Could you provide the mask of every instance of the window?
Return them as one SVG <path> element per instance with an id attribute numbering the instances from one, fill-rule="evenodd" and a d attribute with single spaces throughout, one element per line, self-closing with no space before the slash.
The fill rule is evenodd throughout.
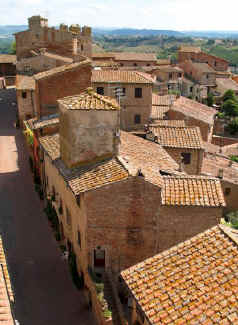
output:
<path id="1" fill-rule="evenodd" d="M 52 193 L 51 200 L 54 201 L 55 201 L 56 194 L 55 189 L 54 185 L 53 187 L 52 185 Z"/>
<path id="2" fill-rule="evenodd" d="M 122 92 L 125 97 L 126 92 L 126 88 L 122 88 Z"/>
<path id="3" fill-rule="evenodd" d="M 225 193 L 224 191 L 225 196 L 228 196 L 231 192 L 231 188 L 225 188 Z"/>
<path id="4" fill-rule="evenodd" d="M 137 63 L 134 63 L 134 66 L 137 66 Z"/>
<path id="5" fill-rule="evenodd" d="M 172 79 L 172 73 L 169 73 L 169 79 Z"/>
<path id="6" fill-rule="evenodd" d="M 71 226 L 71 215 L 69 210 L 66 206 L 66 221 L 69 226 Z"/>
<path id="7" fill-rule="evenodd" d="M 81 248 L 81 234 L 79 230 L 78 229 L 77 235 L 77 239 L 79 247 Z"/>
<path id="8" fill-rule="evenodd" d="M 190 92 L 193 92 L 193 86 L 190 87 Z"/>
<path id="9" fill-rule="evenodd" d="M 179 73 L 178 76 L 180 79 L 182 77 L 182 73 Z"/>
<path id="10" fill-rule="evenodd" d="M 182 162 L 185 164 L 190 164 L 191 162 L 191 153 L 181 153 Z"/>
<path id="11" fill-rule="evenodd" d="M 215 60 L 214 64 L 215 68 L 217 66 L 217 62 Z"/>
<path id="12" fill-rule="evenodd" d="M 103 95 L 104 95 L 104 87 L 97 87 L 97 90 L 96 90 L 98 94 Z"/>
<path id="13" fill-rule="evenodd" d="M 83 45 L 81 45 L 81 51 L 85 50 L 84 49 Z"/>
<path id="14" fill-rule="evenodd" d="M 142 88 L 135 88 L 135 98 L 142 98 Z"/>
<path id="15" fill-rule="evenodd" d="M 23 91 L 25 92 L 22 92 L 22 98 L 25 98 L 23 99 L 27 98 L 27 92 Z"/>
<path id="16" fill-rule="evenodd" d="M 209 74 L 208 75 L 207 73 L 206 78 L 209 79 Z"/>
<path id="17" fill-rule="evenodd" d="M 140 124 L 141 122 L 141 115 L 140 114 L 136 114 L 134 117 L 134 123 L 136 124 Z"/>
<path id="18" fill-rule="evenodd" d="M 147 66 L 150 66 L 150 64 L 147 64 Z"/>
<path id="19" fill-rule="evenodd" d="M 105 250 L 100 248 L 96 248 L 98 249 L 94 249 L 94 267 L 103 267 L 104 269 L 105 265 Z"/>

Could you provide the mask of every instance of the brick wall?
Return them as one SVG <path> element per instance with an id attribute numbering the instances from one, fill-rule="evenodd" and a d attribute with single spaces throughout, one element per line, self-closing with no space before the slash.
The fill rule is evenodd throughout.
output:
<path id="1" fill-rule="evenodd" d="M 141 261 L 150 256 L 154 255 L 156 251 L 158 237 L 156 225 L 160 206 L 160 193 L 159 188 L 145 181 L 140 177 L 133 177 L 128 180 L 123 181 L 88 192 L 85 196 L 85 203 L 87 207 L 87 212 L 88 228 L 87 232 L 88 252 L 90 258 L 89 262 L 93 267 L 93 259 L 92 254 L 94 249 L 98 246 L 106 250 L 106 267 L 112 267 L 115 272 L 117 272 Z"/>
<path id="2" fill-rule="evenodd" d="M 216 75 L 216 73 L 207 72 L 203 72 L 194 65 L 192 61 L 188 60 L 181 63 L 180 62 L 180 67 L 183 69 L 185 74 L 197 82 L 203 85 L 215 85 Z"/>
<path id="3" fill-rule="evenodd" d="M 193 175 L 199 175 L 201 172 L 202 165 L 203 159 L 203 154 L 204 150 L 199 150 L 186 148 L 182 149 L 176 148 L 170 148 L 164 147 L 164 148 L 175 161 L 179 164 L 180 164 L 181 160 L 181 154 L 184 153 L 190 153 L 191 155 L 191 163 L 189 164 L 183 164 L 183 170 L 187 173 Z"/>
<path id="4" fill-rule="evenodd" d="M 91 65 L 86 65 L 80 67 L 77 69 L 57 74 L 47 78 L 36 81 L 36 92 L 37 100 L 36 104 L 37 108 L 37 114 L 38 118 L 58 112 L 57 100 L 64 97 L 78 94 L 87 88 L 91 86 Z"/>
<path id="5" fill-rule="evenodd" d="M 230 138 L 221 136 L 213 135 L 212 138 L 212 142 L 211 140 L 212 144 L 214 144 L 222 147 L 224 146 L 233 144 L 238 143 L 238 138 Z"/>
<path id="6" fill-rule="evenodd" d="M 167 114 L 168 115 L 168 119 L 173 120 L 184 120 L 187 127 L 188 126 L 196 126 L 200 127 L 201 134 L 204 141 L 206 141 L 211 142 L 213 129 L 213 125 L 211 125 L 200 120 L 186 115 L 181 112 L 176 111 L 172 109 L 170 109 Z"/>
<path id="7" fill-rule="evenodd" d="M 159 240 L 158 253 L 188 239 L 218 224 L 222 215 L 223 208 L 188 207 L 170 207 L 162 206 L 160 212 L 158 224 L 158 230 L 159 228 L 158 236 Z"/>
<path id="8" fill-rule="evenodd" d="M 144 127 L 144 124 L 148 124 L 151 113 L 152 105 L 152 85 L 144 84 L 128 84 L 118 83 L 117 87 L 125 88 L 125 98 L 121 100 L 121 114 L 120 112 L 121 120 L 121 127 L 123 130 L 127 130 L 140 129 Z M 96 91 L 98 87 L 103 87 L 105 96 L 115 97 L 113 91 L 112 85 L 107 83 L 93 83 L 93 87 Z M 142 88 L 142 98 L 135 98 L 135 88 Z M 135 121 L 135 115 L 140 115 L 140 123 L 136 124 Z"/>
<path id="9" fill-rule="evenodd" d="M 120 65 L 118 66 L 132 67 L 136 67 L 134 68 L 140 67 L 151 66 L 156 65 L 156 61 L 144 61 L 130 60 L 132 61 L 128 60 L 116 60 L 114 61 Z"/>

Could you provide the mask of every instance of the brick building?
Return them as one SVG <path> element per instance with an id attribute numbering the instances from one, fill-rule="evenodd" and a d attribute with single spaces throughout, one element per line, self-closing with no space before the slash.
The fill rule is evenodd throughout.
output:
<path id="1" fill-rule="evenodd" d="M 65 64 L 43 72 L 38 73 L 32 76 L 22 75 L 17 75 L 17 90 L 18 112 L 21 125 L 23 124 L 23 120 L 35 117 L 39 119 L 45 116 L 54 114 L 58 112 L 58 107 L 57 100 L 62 97 L 74 95 L 88 88 L 91 84 L 91 60 L 84 60 L 84 61 Z"/>
<path id="2" fill-rule="evenodd" d="M 116 89 L 121 89 L 121 95 L 120 105 L 122 109 L 121 112 L 121 129 L 128 130 L 139 129 L 143 128 L 144 124 L 148 124 L 151 113 L 152 101 L 152 87 L 153 81 L 149 75 L 134 71 L 106 70 L 92 70 L 92 84 L 97 93 L 116 98 Z"/>
<path id="3" fill-rule="evenodd" d="M 39 49 L 39 51 L 32 51 L 33 53 L 31 57 L 20 59 L 22 60 L 18 61 L 16 66 L 17 68 L 17 73 L 20 74 L 33 75 L 38 73 L 41 72 L 67 64 L 73 63 L 73 59 L 68 57 L 63 56 L 58 54 L 52 53 L 43 48 L 44 49 Z"/>
<path id="4" fill-rule="evenodd" d="M 208 87 L 208 93 L 209 91 L 209 87 L 214 87 L 216 84 L 216 71 L 212 68 L 206 63 L 202 63 L 194 62 L 190 60 L 188 60 L 181 63 L 180 62 L 180 66 L 183 70 L 186 76 L 193 80 L 197 83 L 201 85 L 204 85 Z"/>
<path id="5" fill-rule="evenodd" d="M 227 71 L 228 69 L 229 62 L 223 59 L 206 53 L 201 51 L 202 50 L 198 47 L 186 46 L 181 46 L 178 52 L 178 61 L 180 65 L 183 61 L 191 60 L 194 62 L 201 63 L 205 63 L 209 65 L 212 68 L 217 71 Z"/>
<path id="6" fill-rule="evenodd" d="M 189 174 L 195 174 L 199 175 L 201 172 L 204 151 L 202 138 L 199 127 L 185 127 L 183 121 L 170 120 L 168 121 L 164 120 L 163 123 L 157 123 L 157 125 L 153 125 L 149 126 L 149 133 L 146 134 L 147 138 L 152 138 L 152 140 L 161 145 L 178 164 L 180 164 L 181 170 Z"/>
<path id="7" fill-rule="evenodd" d="M 167 113 L 168 119 L 175 120 L 185 120 L 186 126 L 199 126 L 203 140 L 206 141 L 211 142 L 212 138 L 214 122 L 215 115 L 218 113 L 215 109 L 181 96 L 174 101 L 172 106 Z"/>
<path id="8" fill-rule="evenodd" d="M 156 69 L 154 69 L 150 72 L 151 76 L 156 78 L 156 90 L 160 91 L 164 90 L 165 86 L 167 89 L 167 91 L 172 90 L 181 91 L 182 79 L 183 75 L 183 71 L 180 67 L 174 66 L 161 66 Z"/>
<path id="9" fill-rule="evenodd" d="M 160 324 L 194 324 L 199 322 L 203 324 L 237 324 L 238 320 L 237 273 L 238 235 L 226 228 L 221 226 L 216 226 L 164 252 L 146 260 L 122 272 L 121 277 L 133 301 L 133 308 L 131 314 L 131 324 L 145 325 Z"/>
<path id="10" fill-rule="evenodd" d="M 41 48 L 47 48 L 51 52 L 70 57 L 79 54 L 89 57 L 91 57 L 92 49 L 91 28 L 86 26 L 82 27 L 82 28 L 78 25 L 72 25 L 69 27 L 63 24 L 60 25 L 59 29 L 52 27 L 48 27 L 48 19 L 44 18 L 40 16 L 33 16 L 28 19 L 28 30 L 16 33 L 15 35 L 16 43 L 16 51 L 17 59 L 19 60 L 23 58 L 31 56 L 31 50 L 37 50 Z"/>

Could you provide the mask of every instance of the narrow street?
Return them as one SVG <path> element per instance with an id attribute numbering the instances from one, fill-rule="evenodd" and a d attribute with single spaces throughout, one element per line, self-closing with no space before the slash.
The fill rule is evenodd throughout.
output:
<path id="1" fill-rule="evenodd" d="M 6 255 L 15 298 L 15 317 L 21 325 L 95 325 L 92 314 L 87 308 L 83 293 L 74 287 L 68 269 L 67 263 L 60 258 L 61 253 L 48 225 L 47 218 L 43 211 L 43 205 L 34 189 L 24 142 L 22 130 L 14 128 L 16 112 L 16 107 L 11 104 L 15 99 L 15 91 L 11 90 L 0 90 L 0 208 L 0 231 L 6 251 Z"/>

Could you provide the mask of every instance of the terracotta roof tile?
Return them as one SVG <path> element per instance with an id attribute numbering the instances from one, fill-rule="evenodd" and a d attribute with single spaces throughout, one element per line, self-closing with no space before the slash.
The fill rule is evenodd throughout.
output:
<path id="1" fill-rule="evenodd" d="M 150 118 L 153 122 L 154 124 L 155 120 L 161 120 L 165 118 L 166 114 L 169 110 L 169 106 L 154 106 L 153 104 L 152 108 Z"/>
<path id="2" fill-rule="evenodd" d="M 163 185 L 163 180 L 161 176 L 160 171 L 161 170 L 173 173 L 179 170 L 179 166 L 160 145 L 146 140 L 128 133 L 121 131 L 121 143 L 119 151 L 120 156 L 124 158 L 130 164 L 140 169 L 147 179 L 153 183 L 159 186 Z"/>
<path id="3" fill-rule="evenodd" d="M 0 63 L 9 63 L 16 64 L 16 63 L 17 60 L 16 55 L 0 54 Z"/>
<path id="4" fill-rule="evenodd" d="M 196 236 L 164 252 L 146 260 L 122 272 L 121 275 L 140 308 L 145 315 L 149 323 L 154 325 L 165 324 L 212 324 L 236 324 L 238 319 L 238 247 L 218 226 Z"/>
<path id="5" fill-rule="evenodd" d="M 42 118 L 35 121 L 33 121 L 34 129 L 38 129 L 53 125 L 55 125 L 59 124 L 59 118 L 58 114 L 55 114 L 55 115 L 43 117 Z"/>
<path id="6" fill-rule="evenodd" d="M 216 78 L 216 83 L 217 85 L 216 90 L 221 92 L 222 95 L 226 90 L 231 89 L 237 92 L 238 90 L 238 85 L 235 81 L 230 78 Z"/>
<path id="7" fill-rule="evenodd" d="M 162 120 L 159 120 L 155 123 L 154 124 L 150 124 L 149 128 L 154 128 L 163 126 L 168 127 L 185 127 L 185 121 L 183 120 L 166 120 L 160 119 Z"/>
<path id="8" fill-rule="evenodd" d="M 114 52 L 115 58 L 115 60 L 120 61 L 157 61 L 156 54 L 154 53 L 145 53 L 121 52 Z"/>
<path id="9" fill-rule="evenodd" d="M 21 90 L 34 90 L 35 88 L 35 81 L 33 77 L 24 75 L 17 75 L 16 78 L 16 89 Z"/>
<path id="10" fill-rule="evenodd" d="M 190 127 L 168 126 L 164 126 L 160 125 L 158 126 L 152 126 L 149 128 L 152 133 L 158 138 L 158 142 L 161 146 L 165 147 L 176 148 L 184 148 L 199 149 L 203 148 L 203 143 L 201 135 L 200 128 L 198 127 Z"/>
<path id="11" fill-rule="evenodd" d="M 161 96 L 154 93 L 152 95 L 152 105 L 157 106 L 171 106 L 174 101 L 175 101 L 176 97 L 175 95 L 165 95 Z"/>
<path id="12" fill-rule="evenodd" d="M 60 158 L 60 144 L 59 133 L 56 133 L 56 134 L 44 136 L 39 138 L 39 141 L 42 146 L 52 160 L 53 161 L 59 158 Z"/>
<path id="13" fill-rule="evenodd" d="M 59 103 L 64 105 L 67 109 L 72 110 L 120 110 L 120 107 L 118 103 L 115 99 L 97 94 L 92 88 L 88 88 L 87 90 L 83 92 L 78 95 L 68 97 L 58 100 Z"/>
<path id="14" fill-rule="evenodd" d="M 191 64 L 198 70 L 202 72 L 203 73 L 215 73 L 217 72 L 206 63 L 204 63 L 192 62 Z"/>
<path id="15" fill-rule="evenodd" d="M 12 315 L 11 311 L 10 302 L 14 302 L 13 292 L 12 291 L 11 284 L 7 267 L 6 259 L 3 247 L 2 239 L 0 236 L 0 324 L 5 325 L 12 325 L 14 324 Z"/>
<path id="16" fill-rule="evenodd" d="M 213 124 L 214 117 L 217 113 L 218 112 L 214 109 L 198 102 L 187 98 L 182 96 L 179 97 L 179 98 L 175 100 L 172 107 L 171 108 L 172 111 L 177 111 L 182 113 L 187 116 L 200 120 L 208 124 Z"/>
<path id="17" fill-rule="evenodd" d="M 90 65 L 91 63 L 91 61 L 87 59 L 87 60 L 82 61 L 80 62 L 76 62 L 71 64 L 67 64 L 42 72 L 35 74 L 34 77 L 35 80 L 39 80 L 53 76 L 59 73 L 62 73 L 76 69 L 79 67 L 86 65 Z"/>
<path id="18" fill-rule="evenodd" d="M 114 82 L 127 83 L 152 84 L 151 76 L 149 77 L 148 78 L 136 71 L 132 71 L 112 70 L 93 70 L 92 73 L 92 82 L 95 83 L 101 83 Z"/>
<path id="19" fill-rule="evenodd" d="M 177 176 L 176 177 L 164 176 L 164 186 L 162 192 L 162 204 L 168 206 L 194 206 L 217 207 L 221 207 L 225 206 L 225 203 L 222 189 L 221 187 L 220 180 L 214 178 L 210 178 L 202 176 Z"/>

